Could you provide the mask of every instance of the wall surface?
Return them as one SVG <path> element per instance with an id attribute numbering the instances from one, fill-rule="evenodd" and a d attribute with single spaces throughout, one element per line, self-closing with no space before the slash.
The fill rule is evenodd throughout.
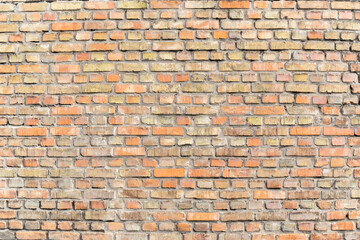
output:
<path id="1" fill-rule="evenodd" d="M 1 1 L 0 10 L 0 239 L 100 240 L 360 240 L 360 115 L 359 99 L 360 1 L 182 1 L 174 0 L 78 2 L 74 1 L 20 2 L 15 1 Z"/>

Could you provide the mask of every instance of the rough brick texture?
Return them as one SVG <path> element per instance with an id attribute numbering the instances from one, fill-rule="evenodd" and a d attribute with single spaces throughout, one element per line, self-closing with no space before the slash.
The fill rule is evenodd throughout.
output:
<path id="1" fill-rule="evenodd" d="M 296 1 L 176 0 L 62 1 L 4 1 L 0 3 L 0 240 L 44 240 L 342 240 L 360 240 L 360 108 L 359 103 L 360 1 Z"/>

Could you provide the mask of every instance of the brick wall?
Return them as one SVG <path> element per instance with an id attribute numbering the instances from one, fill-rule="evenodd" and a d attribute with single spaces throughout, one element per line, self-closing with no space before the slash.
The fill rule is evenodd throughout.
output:
<path id="1" fill-rule="evenodd" d="M 360 41 L 360 1 L 182 1 L 174 0 L 78 2 L 65 1 L 23 3 L 14 0 L 0 3 L 0 239 L 104 240 L 360 240 L 360 187 L 360 113 L 359 100 L 360 86 L 358 81 Z"/>

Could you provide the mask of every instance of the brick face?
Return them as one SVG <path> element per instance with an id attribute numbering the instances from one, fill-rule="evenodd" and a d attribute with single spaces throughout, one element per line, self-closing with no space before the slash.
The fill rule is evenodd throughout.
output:
<path id="1" fill-rule="evenodd" d="M 81 240 L 283 240 L 360 239 L 359 210 L 360 188 L 360 114 L 359 99 L 360 3 L 356 1 L 182 0 L 58 1 L 19 1 L 3 0 L 0 8 L 0 240 L 24 239 Z"/>

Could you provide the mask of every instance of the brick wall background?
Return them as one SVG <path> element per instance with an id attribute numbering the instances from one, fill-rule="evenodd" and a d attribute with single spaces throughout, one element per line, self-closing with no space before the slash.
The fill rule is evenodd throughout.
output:
<path id="1" fill-rule="evenodd" d="M 174 0 L 78 2 L 64 1 L 23 3 L 14 0 L 0 3 L 0 239 L 107 240 L 359 240 L 360 158 L 360 113 L 359 100 L 360 86 L 358 81 L 360 41 L 360 1 L 180 1 Z"/>

